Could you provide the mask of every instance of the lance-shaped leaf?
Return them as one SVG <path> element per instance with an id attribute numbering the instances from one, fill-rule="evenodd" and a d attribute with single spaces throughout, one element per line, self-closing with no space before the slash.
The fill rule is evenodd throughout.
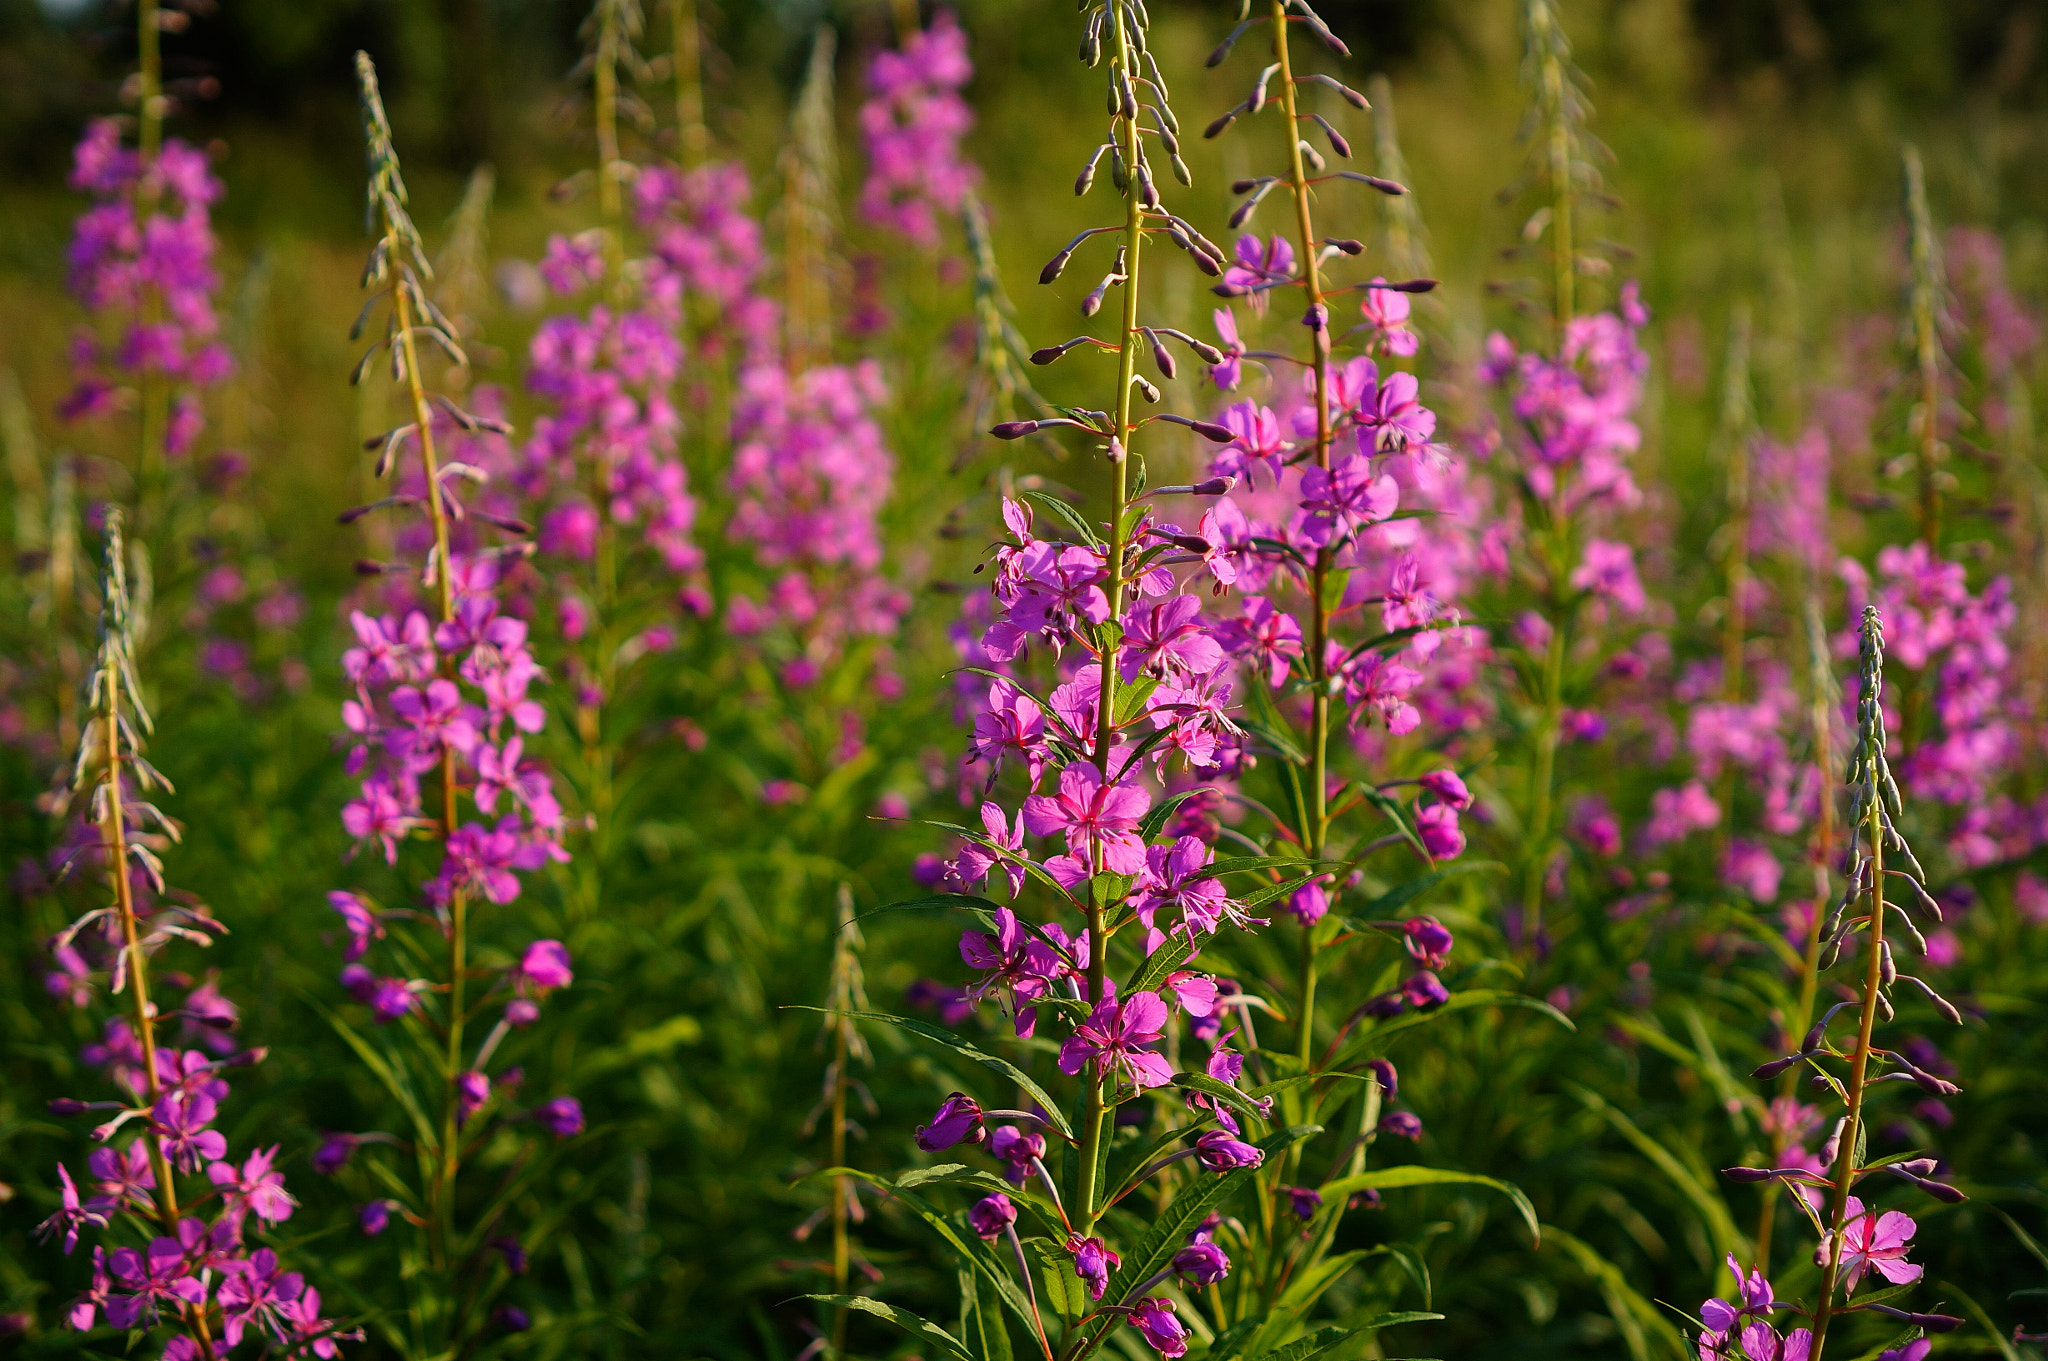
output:
<path id="1" fill-rule="evenodd" d="M 1219 1175 L 1204 1173 L 1184 1188 L 1157 1218 L 1138 1246 L 1124 1256 L 1123 1265 L 1112 1278 L 1103 1299 L 1108 1302 L 1124 1303 L 1135 1287 L 1161 1271 L 1185 1243 L 1186 1237 L 1201 1220 L 1254 1180 L 1254 1168 L 1239 1168 Z M 1321 1125 L 1294 1126 L 1270 1135 L 1257 1145 L 1273 1158 L 1296 1142 L 1320 1133 Z"/>
<path id="2" fill-rule="evenodd" d="M 1540 1245 L 1542 1230 L 1533 1206 L 1524 1193 L 1514 1184 L 1480 1174 L 1412 1165 L 1403 1165 L 1372 1170 L 1338 1179 L 1319 1188 L 1327 1201 L 1333 1203 L 1365 1189 L 1377 1190 L 1432 1185 L 1465 1184 L 1482 1186 L 1499 1192 L 1508 1197 L 1528 1227 L 1534 1242 Z"/>
<path id="3" fill-rule="evenodd" d="M 1054 1100 L 1020 1068 L 1006 1059 L 986 1052 L 941 1027 L 915 1019 L 874 1012 L 846 1012 L 851 1019 L 876 1021 L 891 1025 L 939 1044 L 1013 1082 L 1035 1101 L 1054 1125 L 1071 1139 L 1073 1131 Z"/>
<path id="4" fill-rule="evenodd" d="M 977 1361 L 964 1345 L 943 1329 L 918 1315 L 866 1296 L 819 1294 L 809 1294 L 797 1297 L 867 1314 L 889 1323 L 912 1336 L 941 1349 L 963 1361 Z"/>

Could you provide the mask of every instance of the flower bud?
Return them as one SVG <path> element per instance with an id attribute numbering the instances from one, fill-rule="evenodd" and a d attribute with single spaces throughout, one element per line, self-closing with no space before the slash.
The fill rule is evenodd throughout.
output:
<path id="1" fill-rule="evenodd" d="M 999 1192 L 989 1195 L 972 1206 L 968 1212 L 969 1224 L 979 1236 L 987 1241 L 998 1237 L 1013 1225 L 1017 1217 L 1016 1206 L 1007 1195 Z"/>
<path id="2" fill-rule="evenodd" d="M 1013 440 L 1035 432 L 1039 428 L 1040 422 L 1033 420 L 1019 420 L 999 423 L 991 428 L 989 432 L 996 439 Z"/>
<path id="3" fill-rule="evenodd" d="M 1262 1166 L 1265 1155 L 1264 1151 L 1222 1130 L 1212 1130 L 1198 1137 L 1196 1144 L 1196 1159 L 1204 1168 L 1221 1173 L 1239 1168 Z"/>
<path id="4" fill-rule="evenodd" d="M 955 1092 L 948 1096 L 938 1109 L 930 1123 L 918 1128 L 915 1138 L 918 1148 L 928 1152 L 942 1151 L 964 1142 L 972 1146 L 981 1146 L 988 1138 L 981 1106 L 963 1093 Z"/>

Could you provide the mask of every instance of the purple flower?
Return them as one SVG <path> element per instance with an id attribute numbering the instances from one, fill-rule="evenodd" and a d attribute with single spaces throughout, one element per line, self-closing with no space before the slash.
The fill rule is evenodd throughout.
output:
<path id="1" fill-rule="evenodd" d="M 303 1276 L 295 1272 L 281 1272 L 276 1252 L 266 1247 L 259 1249 L 224 1275 L 217 1292 L 223 1315 L 225 1341 L 230 1348 L 238 1345 L 251 1324 L 283 1340 L 283 1331 L 277 1311 L 298 1299 L 304 1290 Z"/>
<path id="2" fill-rule="evenodd" d="M 380 1199 L 369 1202 L 360 1208 L 359 1215 L 359 1223 L 362 1233 L 368 1236 L 377 1236 L 383 1233 L 388 1226 L 393 1202 Z"/>
<path id="3" fill-rule="evenodd" d="M 515 984 L 523 989 L 534 990 L 542 993 L 567 986 L 573 981 L 569 951 L 560 941 L 539 939 L 528 946 L 515 972 Z"/>
<path id="4" fill-rule="evenodd" d="M 117 1248 L 108 1262 L 112 1283 L 127 1294 L 108 1296 L 104 1305 L 108 1323 L 117 1328 L 132 1328 L 155 1318 L 160 1305 L 167 1303 L 197 1305 L 207 1301 L 207 1285 L 192 1275 L 185 1245 L 177 1238 L 157 1237 L 145 1249 Z"/>
<path id="5" fill-rule="evenodd" d="M 1291 1202 L 1291 1208 L 1298 1218 L 1304 1221 L 1312 1219 L 1322 1206 L 1323 1199 L 1319 1191 L 1308 1187 L 1295 1186 L 1285 1188 Z"/>
<path id="6" fill-rule="evenodd" d="M 100 1148 L 89 1156 L 89 1168 L 97 1180 L 93 1207 L 108 1214 L 123 1208 L 147 1210 L 152 1206 L 156 1180 L 145 1140 L 135 1140 L 124 1149 Z"/>
<path id="7" fill-rule="evenodd" d="M 82 1205 L 75 1185 L 67 1169 L 60 1163 L 57 1170 L 61 1186 L 60 1193 L 61 1199 L 58 1211 L 40 1224 L 36 1233 L 40 1240 L 62 1233 L 65 1251 L 67 1255 L 75 1249 L 81 1227 L 104 1228 L 108 1221 L 105 1214 L 90 1206 Z"/>
<path id="8" fill-rule="evenodd" d="M 1848 1219 L 1840 1236 L 1840 1266 L 1847 1291 L 1853 1293 L 1863 1276 L 1872 1269 L 1893 1285 L 1912 1283 L 1921 1277 L 1924 1268 L 1906 1261 L 1909 1243 L 1918 1228 L 1916 1222 L 1903 1212 L 1866 1210 L 1862 1201 L 1851 1195 L 1847 1203 Z M 1824 1242 L 1816 1252 L 1816 1262 L 1825 1265 L 1829 1245 Z"/>
<path id="9" fill-rule="evenodd" d="M 267 1225 L 289 1219 L 298 1202 L 285 1190 L 283 1173 L 273 1165 L 279 1148 L 274 1144 L 268 1150 L 254 1150 L 240 1168 L 225 1160 L 213 1163 L 207 1170 L 209 1179 L 226 1199 L 230 1213 L 238 1220 L 243 1211 L 252 1212 Z"/>
<path id="10" fill-rule="evenodd" d="M 1110 1272 L 1122 1266 L 1120 1256 L 1108 1248 L 1100 1237 L 1081 1238 L 1076 1236 L 1070 1238 L 1064 1247 L 1074 1258 L 1076 1276 L 1087 1286 L 1091 1299 L 1100 1301 L 1106 1288 Z"/>
<path id="11" fill-rule="evenodd" d="M 1409 918 L 1403 926 L 1407 950 L 1413 957 L 1430 969 L 1440 969 L 1454 945 L 1453 934 L 1432 916 Z"/>
<path id="12" fill-rule="evenodd" d="M 1380 1132 L 1416 1141 L 1422 1137 L 1423 1127 L 1419 1117 L 1408 1111 L 1391 1111 L 1382 1116 L 1377 1127 Z"/>
<path id="13" fill-rule="evenodd" d="M 502 1305 L 493 1310 L 492 1316 L 493 1320 L 508 1331 L 516 1333 L 528 1331 L 531 1326 L 530 1315 L 522 1308 L 511 1305 Z"/>
<path id="14" fill-rule="evenodd" d="M 1175 1315 L 1173 1301 L 1149 1296 L 1139 1300 L 1131 1309 L 1128 1320 L 1154 1349 L 1168 1357 L 1181 1357 L 1187 1352 L 1187 1331 Z"/>
<path id="15" fill-rule="evenodd" d="M 1173 1081 L 1172 1063 L 1146 1047 L 1162 1038 L 1169 1014 L 1166 1005 L 1154 992 L 1139 992 L 1126 999 L 1105 998 L 1061 1047 L 1057 1066 L 1068 1075 L 1076 1075 L 1092 1064 L 1098 1080 L 1119 1072 L 1140 1090 L 1164 1086 Z"/>
<path id="16" fill-rule="evenodd" d="M 581 1134 L 585 1127 L 585 1117 L 579 1101 L 572 1097 L 559 1097 L 544 1103 L 533 1109 L 532 1118 L 560 1140 Z"/>
<path id="17" fill-rule="evenodd" d="M 1265 1155 L 1263 1150 L 1246 1142 L 1225 1130 L 1218 1129 L 1205 1132 L 1196 1140 L 1196 1159 L 1204 1167 L 1212 1171 L 1223 1172 L 1262 1165 Z"/>
<path id="18" fill-rule="evenodd" d="M 1007 1195 L 999 1192 L 987 1196 L 969 1208 L 968 1217 L 970 1225 L 982 1239 L 993 1239 L 999 1236 L 1014 1223 L 1017 1217 L 1016 1206 Z"/>
<path id="19" fill-rule="evenodd" d="M 1005 1125 L 996 1128 L 992 1133 L 989 1146 L 992 1156 L 1003 1162 L 1005 1179 L 1015 1185 L 1024 1185 L 1034 1162 L 1043 1158 L 1046 1148 L 1046 1140 L 1042 1134 L 1035 1132 L 1026 1133 L 1017 1126 Z"/>
<path id="20" fill-rule="evenodd" d="M 458 1076 L 455 1085 L 458 1125 L 464 1124 L 489 1101 L 492 1093 L 491 1081 L 485 1073 L 475 1070 L 468 1070 Z"/>
<path id="21" fill-rule="evenodd" d="M 383 921 L 377 920 L 377 913 L 355 893 L 335 890 L 328 895 L 328 906 L 342 915 L 342 925 L 348 929 L 348 952 L 341 958 L 352 965 L 368 952 L 373 939 L 383 939 Z"/>
<path id="22" fill-rule="evenodd" d="M 1191 1236 L 1188 1244 L 1176 1253 L 1172 1260 L 1172 1270 L 1190 1284 L 1198 1286 L 1214 1285 L 1224 1279 L 1230 1271 L 1231 1263 L 1223 1249 L 1212 1241 L 1205 1229 Z"/>
<path id="23" fill-rule="evenodd" d="M 1416 816 L 1416 830 L 1432 858 L 1440 860 L 1455 858 L 1464 852 L 1467 839 L 1460 828 L 1457 810 L 1449 804 L 1433 804 L 1419 810 Z"/>
<path id="24" fill-rule="evenodd" d="M 1121 645 L 1120 673 L 1126 682 L 1133 682 L 1142 674 L 1189 677 L 1207 675 L 1223 663 L 1224 651 L 1202 622 L 1200 597 L 1181 593 L 1153 605 L 1134 608 L 1125 618 L 1125 633 Z"/>
<path id="25" fill-rule="evenodd" d="M 1298 530 L 1307 542 L 1321 549 L 1356 527 L 1384 522 L 1399 507 L 1400 488 L 1391 475 L 1373 473 L 1371 457 L 1361 453 L 1346 456 L 1328 469 L 1313 465 L 1304 471 L 1300 486 L 1303 517 Z"/>
<path id="26" fill-rule="evenodd" d="M 427 986 L 423 981 L 391 977 L 371 980 L 362 999 L 371 1007 L 374 1019 L 381 1025 L 401 1019 L 417 1006 L 417 994 Z"/>
<path id="27" fill-rule="evenodd" d="M 1074 762 L 1061 771 L 1057 796 L 1033 795 L 1026 798 L 1022 811 L 1026 829 L 1038 836 L 1064 832 L 1070 852 L 1118 874 L 1139 874 L 1146 866 L 1146 847 L 1137 830 L 1151 802 L 1143 788 L 1121 783 L 1104 785 L 1100 772 L 1089 762 Z"/>
<path id="28" fill-rule="evenodd" d="M 1381 1087 L 1385 1097 L 1391 1098 L 1398 1093 L 1398 1073 L 1391 1061 L 1381 1058 L 1368 1061 L 1366 1067 Z"/>
<path id="29" fill-rule="evenodd" d="M 502 1236 L 491 1240 L 489 1246 L 502 1254 L 509 1273 L 515 1276 L 524 1275 L 528 1269 L 528 1254 L 517 1238 Z"/>
<path id="30" fill-rule="evenodd" d="M 1408 1004 L 1419 1009 L 1426 1009 L 1448 1002 L 1450 994 L 1435 974 L 1427 970 L 1420 970 L 1405 980 L 1402 986 L 1402 995 Z"/>
<path id="31" fill-rule="evenodd" d="M 1470 806 L 1472 798 L 1464 781 L 1454 770 L 1441 769 L 1424 774 L 1417 782 L 1424 790 L 1436 796 L 1438 800 L 1457 809 L 1462 810 Z"/>
<path id="32" fill-rule="evenodd" d="M 191 1175 L 204 1162 L 217 1161 L 226 1155 L 226 1139 L 218 1132 L 208 1128 L 217 1113 L 217 1101 L 202 1092 L 171 1091 L 160 1098 L 152 1109 L 151 1118 L 165 1155 L 181 1171 Z"/>
<path id="33" fill-rule="evenodd" d="M 959 1092 L 953 1092 L 944 1100 L 929 1123 L 919 1127 L 916 1133 L 917 1146 L 927 1152 L 942 1151 L 964 1142 L 977 1147 L 987 1140 L 988 1134 L 984 1124 L 982 1109 L 975 1100 Z"/>
<path id="34" fill-rule="evenodd" d="M 1328 913 L 1330 905 L 1329 895 L 1320 877 L 1305 881 L 1291 893 L 1287 900 L 1287 910 L 1303 928 L 1313 927 Z"/>
<path id="35" fill-rule="evenodd" d="M 361 1141 L 353 1133 L 331 1132 L 325 1135 L 310 1161 L 314 1172 L 324 1176 L 334 1176 L 347 1165 Z"/>

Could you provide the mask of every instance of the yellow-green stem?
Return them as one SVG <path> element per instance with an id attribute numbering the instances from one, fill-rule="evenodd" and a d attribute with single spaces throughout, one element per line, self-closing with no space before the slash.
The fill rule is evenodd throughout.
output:
<path id="1" fill-rule="evenodd" d="M 1847 1085 L 1848 1111 L 1840 1132 L 1832 1179 L 1834 1184 L 1829 1236 L 1818 1306 L 1814 1313 L 1814 1333 L 1810 1361 L 1821 1361 L 1838 1283 L 1848 1210 L 1847 1205 L 1854 1177 L 1867 1087 L 1867 1071 L 1882 980 L 1884 930 L 1883 861 L 1884 832 L 1880 799 L 1874 781 L 1865 790 L 1866 802 L 1864 834 L 1868 844 L 1870 884 L 1867 897 L 1867 964 L 1857 1041 Z"/>
<path id="2" fill-rule="evenodd" d="M 146 955 L 142 947 L 130 873 L 121 772 L 125 760 L 120 741 L 122 667 L 111 663 L 102 670 L 102 702 L 100 720 L 103 731 L 107 795 L 101 831 L 126 957 L 126 981 L 130 996 L 132 1024 L 141 1053 L 146 1101 L 153 1108 L 162 1095 L 154 1030 L 157 1015 L 149 997 Z M 149 1125 L 143 1136 L 156 1186 L 157 1219 L 166 1234 L 173 1234 L 181 1214 L 172 1170 L 153 1125 Z M 207 1321 L 197 1306 L 181 1311 L 194 1341 L 208 1361 L 215 1355 Z"/>
<path id="3" fill-rule="evenodd" d="M 466 894 L 459 890 L 452 893 L 449 907 L 444 1109 L 439 1150 L 433 1164 L 430 1244 L 435 1267 L 447 1271 L 454 1232 L 454 1186 L 459 1168 L 458 1081 L 464 1069 L 462 1054 L 466 971 Z M 434 441 L 432 412 L 424 387 L 413 330 L 412 306 L 397 232 L 388 231 L 385 251 L 398 275 L 392 282 L 398 344 L 402 351 L 406 382 L 420 447 L 430 517 L 435 537 L 435 575 L 440 619 L 445 623 L 455 617 L 449 523 L 441 486 Z M 441 836 L 444 841 L 456 830 L 458 785 L 453 750 L 444 746 L 441 761 Z"/>
<path id="4" fill-rule="evenodd" d="M 1328 829 L 1327 757 L 1330 721 L 1330 699 L 1325 652 L 1329 629 L 1327 590 L 1330 562 L 1327 549 L 1319 549 L 1311 570 L 1310 632 L 1307 667 L 1312 683 L 1311 724 L 1308 747 L 1311 786 L 1304 801 L 1305 824 L 1300 830 L 1302 843 L 1315 861 L 1324 858 Z M 1308 180 L 1301 145 L 1296 85 L 1293 78 L 1285 0 L 1270 0 L 1270 22 L 1288 157 L 1288 180 L 1294 199 L 1296 233 L 1307 305 L 1312 314 L 1324 308 Z M 1330 397 L 1330 322 L 1326 315 L 1321 324 L 1311 328 L 1315 390 L 1316 443 L 1312 454 L 1317 467 L 1329 467 L 1332 433 Z M 1312 924 L 1301 929 L 1297 1054 L 1306 1072 L 1312 1063 L 1317 975 L 1316 927 Z"/>
<path id="5" fill-rule="evenodd" d="M 1129 168 L 1123 248 L 1125 270 L 1112 467 L 1113 493 L 1106 555 L 1108 614 L 1101 657 L 1094 759 L 1103 781 L 1110 779 L 1118 664 L 1116 640 L 1120 633 L 1126 586 L 1123 523 L 1129 498 L 1129 465 L 1134 453 L 1133 390 L 1142 338 L 1139 329 L 1140 274 L 1144 210 L 1137 177 L 1142 148 L 1136 119 L 1121 119 L 1122 150 Z M 1102 1080 L 1090 1077 L 1081 1134 L 1078 1218 L 1084 1230 L 1093 1226 L 1099 1214 L 1098 1166 L 1106 1112 Z M 1101 896 L 1091 891 L 1088 909 L 1089 950 L 1088 995 L 1092 1006 L 1105 996 L 1107 943 Z M 1138 74 L 1122 5 L 1110 6 L 1117 64 L 1135 81 Z"/>
<path id="6" fill-rule="evenodd" d="M 678 132 L 678 159 L 683 168 L 692 169 L 704 163 L 708 152 L 708 131 L 705 121 L 702 79 L 701 30 L 695 0 L 671 0 L 670 7 Z"/>
<path id="7" fill-rule="evenodd" d="M 1798 999 L 1786 1033 L 1801 1037 L 1810 1026 L 1818 992 L 1823 921 L 1830 896 L 1829 868 L 1834 856 L 1835 809 L 1833 792 L 1827 784 L 1833 769 L 1831 697 L 1828 646 L 1818 600 L 1809 587 L 1805 600 L 1805 623 L 1810 661 L 1809 724 L 1813 766 L 1822 782 L 1823 792 L 1808 854 L 1814 877 L 1813 900 L 1804 943 Z M 1765 1184 L 1752 1267 L 1768 1273 L 1779 1183 Z M 1796 1066 L 1781 1077 L 1778 1091 L 1783 1098 L 1795 1097 L 1800 1073 Z"/>
<path id="8" fill-rule="evenodd" d="M 152 163 L 160 150 L 164 107 L 161 72 L 161 31 L 158 0 L 137 0 L 139 63 L 138 98 L 139 148 L 145 165 Z"/>

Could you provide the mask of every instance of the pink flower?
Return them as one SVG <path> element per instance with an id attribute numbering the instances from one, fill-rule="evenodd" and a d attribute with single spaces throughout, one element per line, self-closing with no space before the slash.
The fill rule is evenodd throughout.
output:
<path id="1" fill-rule="evenodd" d="M 1647 597 L 1638 575 L 1632 549 L 1628 544 L 1592 538 L 1585 545 L 1580 564 L 1572 571 L 1569 582 L 1574 589 L 1586 591 L 1613 604 L 1625 614 L 1638 616 L 1647 608 Z"/>
<path id="2" fill-rule="evenodd" d="M 1921 1278 L 1923 1267 L 1907 1262 L 1908 1244 L 1917 1230 L 1917 1223 L 1903 1212 L 1866 1210 L 1859 1198 L 1850 1196 L 1846 1205 L 1848 1217 L 1839 1239 L 1839 1263 L 1846 1289 L 1852 1294 L 1866 1272 L 1874 1270 L 1892 1285 L 1908 1284 Z M 1825 1265 L 1830 1244 L 1823 1243 L 1816 1253 L 1816 1264 Z"/>
<path id="3" fill-rule="evenodd" d="M 1146 846 L 1136 832 L 1151 800 L 1143 789 L 1129 784 L 1104 784 L 1100 773 L 1088 762 L 1074 762 L 1061 771 L 1057 796 L 1033 795 L 1025 800 L 1022 811 L 1026 828 L 1035 835 L 1046 836 L 1063 831 L 1071 853 L 1087 856 L 1112 872 L 1136 875 L 1146 867 Z"/>
<path id="4" fill-rule="evenodd" d="M 237 1219 L 243 1209 L 252 1212 L 265 1223 L 277 1223 L 289 1218 L 298 1202 L 285 1190 L 283 1172 L 273 1167 L 278 1147 L 274 1144 L 270 1149 L 253 1151 L 240 1169 L 226 1161 L 215 1162 L 207 1168 L 208 1177 L 223 1193 Z"/>
<path id="5" fill-rule="evenodd" d="M 543 939 L 532 942 L 527 948 L 515 973 L 514 982 L 523 990 L 545 992 L 568 986 L 573 980 L 570 956 L 566 947 L 559 941 Z"/>
<path id="6" fill-rule="evenodd" d="M 1409 325 L 1411 302 L 1407 294 L 1392 289 L 1368 287 L 1363 292 L 1360 311 L 1370 331 L 1369 345 L 1397 356 L 1409 356 L 1417 353 L 1419 339 Z M 1387 282 L 1382 276 L 1374 276 L 1372 284 L 1383 284 Z"/>
<path id="7" fill-rule="evenodd" d="M 1126 999 L 1105 998 L 1060 1049 L 1058 1065 L 1066 1074 L 1077 1075 L 1091 1063 L 1099 1079 L 1119 1072 L 1140 1090 L 1168 1085 L 1174 1076 L 1170 1061 L 1144 1047 L 1162 1038 L 1169 1014 L 1165 1003 L 1153 992 L 1140 992 Z"/>
<path id="8" fill-rule="evenodd" d="M 1304 471 L 1300 487 L 1303 517 L 1300 529 L 1303 538 L 1319 548 L 1357 527 L 1382 522 L 1398 508 L 1400 497 L 1399 486 L 1390 475 L 1373 473 L 1371 456 L 1362 453 L 1345 456 L 1328 469 L 1312 466 Z"/>
<path id="9" fill-rule="evenodd" d="M 1466 847 L 1466 839 L 1460 827 L 1457 810 L 1448 804 L 1433 804 L 1420 810 L 1416 815 L 1416 829 L 1430 855 L 1436 859 L 1448 859 L 1458 857 Z"/>

